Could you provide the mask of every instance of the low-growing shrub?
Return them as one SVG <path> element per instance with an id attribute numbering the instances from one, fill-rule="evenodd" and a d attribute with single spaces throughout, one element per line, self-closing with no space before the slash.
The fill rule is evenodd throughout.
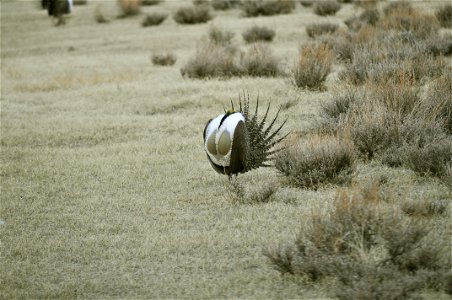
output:
<path id="1" fill-rule="evenodd" d="M 331 208 L 328 213 L 316 211 L 292 244 L 274 249 L 268 249 L 263 252 L 278 271 L 306 277 L 313 281 L 318 281 L 328 277 L 336 278 L 338 284 L 335 288 L 335 296 L 341 299 L 402 299 L 411 298 L 418 292 L 425 288 L 436 290 L 448 289 L 443 279 L 451 266 L 447 249 L 449 243 L 436 233 L 433 224 L 426 224 L 423 220 L 410 218 L 396 207 L 384 203 L 378 183 L 366 187 L 355 187 L 348 190 L 339 190 Z"/>
<path id="2" fill-rule="evenodd" d="M 175 55 L 171 53 L 162 53 L 158 54 L 153 54 L 151 59 L 154 65 L 161 65 L 163 66 L 174 65 L 177 59 Z"/>
<path id="3" fill-rule="evenodd" d="M 168 16 L 168 14 L 164 13 L 151 13 L 153 14 L 148 14 L 142 22 L 141 24 L 143 27 L 154 26 L 161 24 Z"/>
<path id="4" fill-rule="evenodd" d="M 220 45 L 227 45 L 231 44 L 232 40 L 234 37 L 234 32 L 229 31 L 220 29 L 220 28 L 213 26 L 211 26 L 208 33 L 209 40 Z"/>
<path id="5" fill-rule="evenodd" d="M 85 5 L 87 4 L 87 0 L 73 0 L 73 5 Z"/>
<path id="6" fill-rule="evenodd" d="M 394 13 L 398 14 L 402 13 L 403 14 L 411 14 L 414 10 L 414 9 L 411 4 L 407 1 L 394 1 L 392 2 L 391 2 L 383 8 L 383 11 L 386 16 L 390 15 Z"/>
<path id="7" fill-rule="evenodd" d="M 444 124 L 444 128 L 447 133 L 451 135 L 452 133 L 452 72 L 447 72 L 441 77 L 434 81 L 428 90 L 427 95 L 422 108 L 422 113 L 427 116 L 428 119 L 440 121 Z"/>
<path id="8" fill-rule="evenodd" d="M 241 70 L 244 75 L 253 76 L 262 76 L 266 77 L 271 76 L 276 76 L 281 73 L 278 60 L 273 54 L 269 47 L 265 44 L 261 43 L 255 43 L 243 54 L 241 58 L 240 65 Z"/>
<path id="9" fill-rule="evenodd" d="M 321 89 L 325 80 L 331 69 L 333 58 L 333 53 L 330 47 L 324 43 L 319 44 L 310 44 L 302 47 L 300 51 L 300 56 L 294 70 L 294 82 L 296 86 L 316 90 Z"/>
<path id="10" fill-rule="evenodd" d="M 141 0 L 141 5 L 146 6 L 157 5 L 164 1 L 165 0 Z"/>
<path id="11" fill-rule="evenodd" d="M 447 212 L 447 210 L 449 203 L 447 200 L 439 200 L 427 201 L 423 199 L 416 200 L 407 200 L 402 203 L 401 206 L 402 211 L 408 215 L 412 216 L 427 217 L 431 217 L 437 215 L 441 215 Z"/>
<path id="12" fill-rule="evenodd" d="M 136 15 L 140 13 L 140 1 L 138 0 L 118 0 L 119 6 L 121 10 L 121 17 L 124 17 Z"/>
<path id="13" fill-rule="evenodd" d="M 316 189 L 325 184 L 343 184 L 349 182 L 354 168 L 354 159 L 353 150 L 348 142 L 332 137 L 325 136 L 311 139 L 307 145 L 297 144 L 299 145 L 289 145 L 287 149 L 280 152 L 277 156 L 275 162 L 276 169 L 286 176 L 290 183 L 298 187 L 305 188 Z"/>
<path id="14" fill-rule="evenodd" d="M 333 33 L 337 30 L 338 26 L 338 25 L 330 23 L 320 23 L 316 24 L 306 25 L 306 33 L 307 33 L 309 37 L 313 38 L 317 36 L 329 33 Z"/>
<path id="15" fill-rule="evenodd" d="M 255 17 L 260 15 L 267 16 L 275 15 L 280 14 L 286 14 L 291 13 L 295 6 L 295 2 L 291 0 L 244 0 L 242 4 L 241 8 L 244 13 L 246 17 Z"/>
<path id="16" fill-rule="evenodd" d="M 185 7 L 179 8 L 173 16 L 173 18 L 177 23 L 182 24 L 192 24 L 205 23 L 211 20 L 213 17 L 208 6 L 201 5 L 197 6 Z"/>
<path id="17" fill-rule="evenodd" d="M 272 201 L 274 195 L 277 191 L 279 187 L 275 184 L 271 184 L 263 186 L 258 185 L 252 189 L 246 189 L 243 183 L 239 182 L 238 177 L 231 177 L 229 180 L 227 189 L 233 200 L 238 203 L 243 204 L 247 204 L 266 203 Z"/>
<path id="18" fill-rule="evenodd" d="M 410 32 L 416 34 L 416 36 L 424 39 L 429 37 L 437 33 L 439 28 L 439 24 L 435 16 L 427 14 L 414 10 L 409 10 L 409 12 L 405 12 L 404 10 L 397 10 L 385 16 L 385 17 L 378 22 L 379 27 L 384 30 L 395 30 L 403 32 Z"/>
<path id="19" fill-rule="evenodd" d="M 200 5 L 206 6 L 210 4 L 211 0 L 194 0 L 192 1 L 193 5 L 198 6 L 202 6 Z"/>
<path id="20" fill-rule="evenodd" d="M 425 46 L 426 52 L 428 55 L 437 56 L 447 56 L 452 55 L 452 34 L 443 34 L 441 35 L 434 35 L 430 37 L 425 40 Z"/>
<path id="21" fill-rule="evenodd" d="M 442 27 L 446 27 L 447 28 L 452 27 L 452 4 L 448 4 L 446 5 L 441 7 L 436 10 L 435 15 Z"/>
<path id="22" fill-rule="evenodd" d="M 301 0 L 299 1 L 301 5 L 305 7 L 309 7 L 313 5 L 314 4 L 314 0 Z"/>
<path id="23" fill-rule="evenodd" d="M 334 1 L 327 0 L 325 1 L 319 1 L 315 3 L 314 8 L 314 13 L 321 16 L 333 15 L 337 14 L 335 13 L 340 10 L 341 6 L 338 2 Z"/>
<path id="24" fill-rule="evenodd" d="M 208 44 L 200 46 L 197 49 L 194 57 L 190 59 L 187 63 L 181 70 L 181 74 L 190 78 L 199 78 L 222 77 L 240 76 L 242 72 L 241 71 L 239 58 L 237 54 L 239 50 L 234 47 L 226 47 L 210 41 Z"/>
<path id="25" fill-rule="evenodd" d="M 94 13 L 94 18 L 97 23 L 108 23 L 109 21 L 109 20 L 105 18 L 99 5 L 97 6 L 96 7 Z"/>
<path id="26" fill-rule="evenodd" d="M 272 41 L 275 35 L 275 31 L 264 26 L 257 26 L 255 25 L 245 30 L 242 34 L 242 35 L 244 39 L 247 43 L 253 43 L 259 41 L 265 41 L 269 42 Z"/>
<path id="27" fill-rule="evenodd" d="M 235 7 L 239 4 L 240 1 L 236 0 L 212 0 L 212 7 L 216 10 L 226 10 Z"/>

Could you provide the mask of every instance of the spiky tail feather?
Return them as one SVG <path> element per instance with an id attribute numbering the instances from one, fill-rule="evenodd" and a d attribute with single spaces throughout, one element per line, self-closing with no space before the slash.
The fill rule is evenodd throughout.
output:
<path id="1" fill-rule="evenodd" d="M 273 155 L 284 148 L 280 148 L 272 150 L 272 148 L 278 144 L 287 137 L 288 133 L 282 136 L 279 135 L 287 120 L 282 123 L 276 130 L 272 132 L 272 129 L 279 115 L 281 108 L 279 108 L 275 116 L 272 120 L 269 126 L 265 128 L 266 122 L 270 108 L 270 102 L 268 105 L 264 116 L 259 122 L 258 118 L 259 96 L 258 94 L 256 101 L 256 106 L 254 114 L 250 114 L 250 98 L 249 94 L 244 92 L 243 95 L 239 95 L 239 110 L 243 115 L 245 119 L 245 126 L 247 130 L 249 145 L 249 154 L 246 161 L 244 172 L 261 167 L 267 167 L 272 166 L 265 162 L 273 160 Z M 234 106 L 232 100 L 231 101 L 232 109 Z"/>

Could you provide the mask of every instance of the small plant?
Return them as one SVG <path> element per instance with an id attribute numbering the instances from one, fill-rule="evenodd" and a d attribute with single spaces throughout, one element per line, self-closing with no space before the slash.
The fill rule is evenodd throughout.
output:
<path id="1" fill-rule="evenodd" d="M 177 60 L 175 55 L 171 53 L 163 53 L 159 54 L 153 54 L 151 59 L 152 59 L 153 64 L 156 65 L 167 66 L 174 65 L 176 61 Z"/>
<path id="2" fill-rule="evenodd" d="M 327 0 L 325 1 L 319 1 L 315 3 L 314 8 L 314 13 L 320 16 L 322 16 L 335 15 L 337 11 L 339 11 L 341 7 L 341 6 L 338 2 L 334 1 Z"/>
<path id="3" fill-rule="evenodd" d="M 211 20 L 213 17 L 208 6 L 200 5 L 199 6 L 185 7 L 179 8 L 176 12 L 173 17 L 176 22 L 180 24 L 192 24 L 205 23 Z"/>
<path id="4" fill-rule="evenodd" d="M 318 24 L 313 24 L 306 26 L 306 33 L 307 33 L 309 37 L 313 38 L 317 36 L 330 33 L 334 33 L 337 29 L 338 25 L 330 23 L 320 23 Z"/>
<path id="5" fill-rule="evenodd" d="M 402 213 L 398 208 L 384 203 L 379 185 L 375 183 L 367 187 L 355 187 L 348 190 L 339 190 L 330 211 L 326 213 L 319 211 L 315 212 L 310 220 L 292 244 L 274 249 L 265 250 L 264 255 L 268 257 L 275 268 L 281 272 L 306 277 L 313 281 L 318 281 L 327 277 L 335 277 L 338 285 L 334 295 L 340 299 L 403 299 L 410 298 L 425 287 L 435 290 L 447 290 L 448 286 L 443 279 L 451 266 L 447 249 L 448 243 L 435 233 L 434 228 L 419 219 L 413 219 Z"/>
<path id="6" fill-rule="evenodd" d="M 119 5 L 122 13 L 120 17 L 125 17 L 132 16 L 136 15 L 140 13 L 140 1 L 138 0 L 118 0 Z"/>
<path id="7" fill-rule="evenodd" d="M 354 157 L 352 147 L 346 142 L 341 141 L 336 138 L 326 136 L 313 138 L 307 145 L 294 145 L 283 151 L 277 156 L 275 163 L 277 170 L 288 177 L 289 182 L 294 185 L 303 188 L 316 189 L 325 184 L 343 184 L 349 182 L 354 168 Z"/>
<path id="8" fill-rule="evenodd" d="M 300 51 L 300 57 L 294 71 L 294 82 L 296 86 L 315 90 L 321 89 L 326 78 L 330 71 L 333 60 L 333 53 L 328 44 L 322 43 L 320 44 L 312 44 L 302 47 Z"/>
<path id="9" fill-rule="evenodd" d="M 247 204 L 266 203 L 272 201 L 274 195 L 277 191 L 279 187 L 275 184 L 271 184 L 263 186 L 258 185 L 252 189 L 246 189 L 243 183 L 240 183 L 237 177 L 230 177 L 229 180 L 229 184 L 227 189 L 231 196 L 234 201 L 241 204 Z"/>
<path id="10" fill-rule="evenodd" d="M 168 14 L 164 13 L 151 13 L 153 14 L 148 14 L 142 22 L 141 24 L 143 27 L 154 26 L 161 24 L 168 16 Z"/>
<path id="11" fill-rule="evenodd" d="M 242 35 L 244 39 L 247 43 L 253 43 L 259 41 L 268 41 L 268 42 L 272 41 L 275 35 L 275 31 L 264 26 L 254 26 L 249 28 L 242 33 Z"/>
<path id="12" fill-rule="evenodd" d="M 314 4 L 314 0 L 300 0 L 300 4 L 305 7 L 309 7 L 313 5 Z"/>
<path id="13" fill-rule="evenodd" d="M 268 46 L 262 43 L 255 43 L 250 47 L 246 53 L 242 56 L 240 65 L 242 71 L 244 75 L 253 76 L 276 76 L 280 74 L 279 63 L 277 59 L 273 54 Z"/>
<path id="14" fill-rule="evenodd" d="M 295 2 L 291 0 L 247 0 L 243 2 L 241 7 L 246 17 L 255 17 L 261 15 L 268 16 L 280 14 L 287 14 L 291 12 L 295 7 Z"/>
<path id="15" fill-rule="evenodd" d="M 227 45 L 231 44 L 231 42 L 234 36 L 234 32 L 223 30 L 217 27 L 213 26 L 211 26 L 208 33 L 209 40 L 217 44 L 222 45 Z"/>
<path id="16" fill-rule="evenodd" d="M 209 43 L 198 47 L 194 57 L 190 59 L 187 63 L 181 70 L 181 75 L 193 78 L 226 77 L 237 76 L 241 75 L 240 63 L 238 55 L 237 56 L 238 49 L 216 44 L 218 43 L 209 42 Z"/>
<path id="17" fill-rule="evenodd" d="M 410 3 L 406 1 L 393 1 L 395 2 L 391 2 L 386 6 L 384 7 L 383 11 L 386 16 L 393 14 L 393 13 L 398 14 L 411 14 L 414 10 L 414 9 Z"/>
<path id="18" fill-rule="evenodd" d="M 159 4 L 163 2 L 165 0 L 141 0 L 141 5 L 146 6 L 158 5 Z"/>
<path id="19" fill-rule="evenodd" d="M 435 15 L 437 19 L 443 28 L 444 27 L 448 28 L 452 27 L 452 5 L 450 4 L 448 4 L 444 6 L 437 9 L 435 13 Z"/>
<path id="20" fill-rule="evenodd" d="M 240 1 L 236 0 L 212 0 L 212 7 L 216 10 L 226 10 L 234 7 L 238 5 Z"/>
<path id="21" fill-rule="evenodd" d="M 452 134 L 452 76 L 450 72 L 441 77 L 434 81 L 431 86 L 428 90 L 426 99 L 422 108 L 424 113 L 428 119 L 442 121 L 445 130 L 449 135 Z"/>
<path id="22" fill-rule="evenodd" d="M 105 18 L 100 7 L 100 5 L 97 5 L 94 12 L 94 18 L 97 23 L 108 23 L 109 21 L 109 20 Z"/>
<path id="23" fill-rule="evenodd" d="M 87 4 L 87 0 L 73 0 L 73 5 L 85 5 Z"/>

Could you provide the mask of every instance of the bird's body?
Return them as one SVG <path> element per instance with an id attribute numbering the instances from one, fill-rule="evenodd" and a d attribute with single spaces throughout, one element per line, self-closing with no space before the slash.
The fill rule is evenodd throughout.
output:
<path id="1" fill-rule="evenodd" d="M 258 100 L 257 102 L 255 114 L 251 115 L 249 111 L 249 97 L 243 103 L 241 98 L 238 103 L 240 107 L 238 111 L 231 110 L 208 121 L 203 133 L 205 150 L 208 158 L 212 166 L 218 173 L 230 176 L 249 171 L 262 166 L 269 166 L 265 163 L 270 159 L 270 156 L 278 150 L 270 150 L 275 145 L 282 140 L 285 136 L 276 139 L 277 135 L 283 126 L 285 122 L 275 131 L 271 133 L 271 129 L 278 117 L 279 111 L 269 126 L 264 128 L 269 109 L 269 105 L 262 120 L 258 121 L 257 115 L 258 109 Z"/>

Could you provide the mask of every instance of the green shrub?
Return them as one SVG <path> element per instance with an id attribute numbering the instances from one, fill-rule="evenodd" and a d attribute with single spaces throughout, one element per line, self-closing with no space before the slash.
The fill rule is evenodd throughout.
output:
<path id="1" fill-rule="evenodd" d="M 141 5 L 146 6 L 157 5 L 164 1 L 165 0 L 141 0 Z"/>
<path id="2" fill-rule="evenodd" d="M 313 38 L 317 36 L 329 33 L 332 33 L 336 31 L 338 27 L 338 25 L 330 23 L 321 23 L 317 24 L 311 24 L 306 26 L 306 33 L 307 33 L 309 37 Z"/>
<path id="3" fill-rule="evenodd" d="M 333 15 L 337 14 L 335 13 L 340 10 L 341 6 L 338 2 L 334 1 L 326 0 L 324 1 L 319 1 L 315 3 L 314 8 L 314 13 L 321 16 Z"/>
<path id="4" fill-rule="evenodd" d="M 325 80 L 331 69 L 333 58 L 333 53 L 328 45 L 324 43 L 319 44 L 312 44 L 301 47 L 300 56 L 294 70 L 294 82 L 297 87 L 307 88 L 312 90 L 321 89 Z"/>
<path id="5" fill-rule="evenodd" d="M 192 24 L 205 23 L 212 19 L 213 17 L 211 14 L 209 7 L 201 5 L 199 6 L 185 7 L 179 8 L 176 12 L 173 17 L 176 22 L 180 24 Z"/>
<path id="6" fill-rule="evenodd" d="M 242 34 L 242 35 L 244 39 L 247 43 L 253 43 L 259 41 L 265 41 L 269 42 L 272 41 L 275 35 L 275 31 L 264 26 L 257 26 L 255 25 L 245 30 Z"/>
<path id="7" fill-rule="evenodd" d="M 216 10 L 226 10 L 234 7 L 238 5 L 239 3 L 239 1 L 235 0 L 212 0 L 212 7 Z"/>
<path id="8" fill-rule="evenodd" d="M 436 235 L 435 228 L 419 219 L 413 219 L 400 212 L 398 208 L 384 203 L 381 196 L 381 191 L 377 183 L 368 187 L 339 190 L 330 212 L 315 211 L 308 224 L 302 230 L 292 244 L 274 249 L 268 249 L 263 252 L 278 271 L 306 277 L 315 282 L 330 276 L 337 279 L 335 296 L 341 299 L 404 299 L 412 297 L 426 287 L 435 290 L 447 289 L 444 279 L 451 265 L 448 255 L 448 242 L 443 237 Z"/>
<path id="9" fill-rule="evenodd" d="M 241 8 L 244 13 L 246 17 L 255 17 L 260 15 L 267 16 L 275 15 L 280 14 L 286 14 L 291 13 L 295 6 L 295 2 L 291 0 L 247 0 L 243 2 Z"/>
<path id="10" fill-rule="evenodd" d="M 287 150 L 281 151 L 277 156 L 275 162 L 276 169 L 286 176 L 290 183 L 298 187 L 305 188 L 316 189 L 325 184 L 343 184 L 349 182 L 354 168 L 354 157 L 352 147 L 336 138 L 326 136 L 314 138 L 306 145 L 300 144 L 289 146 Z"/>
<path id="11" fill-rule="evenodd" d="M 154 65 L 160 65 L 165 66 L 170 65 L 174 65 L 176 61 L 177 60 L 175 55 L 171 53 L 162 53 L 158 54 L 153 54 L 151 59 Z"/>
<path id="12" fill-rule="evenodd" d="M 301 0 L 299 1 L 301 5 L 305 7 L 309 7 L 313 5 L 314 4 L 314 0 Z"/>
<path id="13" fill-rule="evenodd" d="M 452 5 L 450 4 L 448 4 L 436 10 L 435 15 L 442 27 L 448 27 L 446 28 L 452 27 Z"/>
<path id="14" fill-rule="evenodd" d="M 143 27 L 154 26 L 161 24 L 168 16 L 168 14 L 164 13 L 151 13 L 153 14 L 148 14 L 142 22 L 141 24 Z"/>
<path id="15" fill-rule="evenodd" d="M 209 40 L 220 45 L 227 45 L 231 44 L 232 40 L 234 37 L 234 32 L 229 31 L 220 29 L 220 28 L 213 26 L 211 26 L 208 33 Z"/>
<path id="16" fill-rule="evenodd" d="M 273 54 L 269 47 L 265 44 L 261 43 L 254 43 L 246 52 L 241 58 L 240 66 L 241 70 L 244 75 L 253 76 L 276 76 L 281 73 L 278 60 Z"/>

